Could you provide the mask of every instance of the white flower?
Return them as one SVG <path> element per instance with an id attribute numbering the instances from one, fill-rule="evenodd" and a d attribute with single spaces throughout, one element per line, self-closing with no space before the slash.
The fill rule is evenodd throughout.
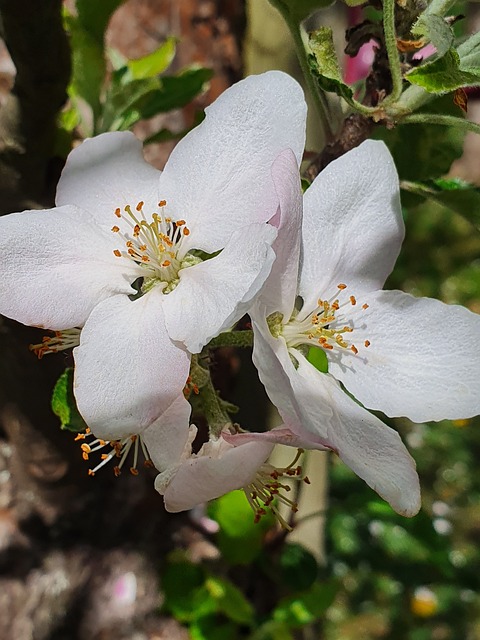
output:
<path id="1" fill-rule="evenodd" d="M 75 350 L 75 393 L 81 413 L 97 437 L 113 441 L 148 428 L 181 394 L 189 372 L 189 354 L 198 352 L 212 338 L 243 315 L 268 274 L 275 255 L 270 247 L 277 230 L 265 223 L 277 212 L 278 200 L 272 183 L 271 166 L 278 154 L 290 147 L 299 161 L 303 150 L 306 107 L 300 86 L 286 74 L 272 72 L 248 78 L 226 91 L 206 111 L 206 119 L 175 147 L 162 174 L 144 161 L 141 144 L 130 132 L 109 133 L 84 142 L 70 154 L 58 186 L 55 209 L 8 215 L 0 219 L 0 312 L 23 323 L 59 331 L 82 326 L 80 345 Z M 141 298 L 133 285 L 140 286 Z"/>
<path id="2" fill-rule="evenodd" d="M 277 503 L 283 503 L 296 513 L 298 506 L 287 496 L 291 489 L 284 479 L 290 477 L 310 483 L 303 475 L 301 467 L 297 462 L 301 452 L 297 453 L 292 463 L 287 468 L 277 468 L 267 462 L 276 441 L 291 444 L 290 433 L 287 429 L 274 429 L 269 434 L 255 433 L 231 434 L 227 427 L 218 438 L 211 438 L 201 446 L 197 453 L 193 453 L 192 445 L 197 435 L 197 428 L 192 424 L 187 435 L 183 429 L 169 429 L 169 437 L 165 442 L 163 427 L 159 422 L 156 427 L 152 426 L 145 433 L 144 438 L 154 465 L 160 472 L 155 481 L 155 488 L 163 496 L 166 510 L 170 512 L 184 511 L 238 489 L 243 490 L 258 522 L 267 508 L 271 509 L 282 525 L 290 528 L 279 512 Z M 179 456 L 181 445 L 183 449 Z"/>
<path id="3" fill-rule="evenodd" d="M 336 451 L 342 459 L 399 512 L 411 516 L 419 509 L 419 486 L 414 464 L 398 435 L 343 392 L 337 380 L 367 408 L 380 410 L 390 416 L 406 416 L 415 421 L 470 417 L 480 412 L 480 359 L 474 347 L 480 339 L 480 317 L 461 307 L 425 298 L 418 299 L 399 291 L 380 291 L 399 253 L 404 234 L 399 198 L 398 178 L 391 156 L 383 143 L 368 141 L 329 165 L 306 191 L 304 198 L 300 271 L 297 279 L 296 259 L 299 249 L 292 216 L 287 216 L 273 247 L 279 256 L 265 285 L 265 294 L 251 312 L 255 334 L 253 359 L 272 402 L 277 406 L 286 425 L 298 434 L 303 427 L 317 442 Z M 301 225 L 298 186 L 284 184 L 282 211 L 296 212 L 297 225 Z M 309 360 L 316 355 L 324 359 L 328 373 L 319 371 Z"/>

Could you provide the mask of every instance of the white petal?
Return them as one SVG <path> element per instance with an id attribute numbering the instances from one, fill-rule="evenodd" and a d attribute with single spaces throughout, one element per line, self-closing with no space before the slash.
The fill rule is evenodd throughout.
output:
<path id="1" fill-rule="evenodd" d="M 279 201 L 279 210 L 275 216 L 270 222 L 278 228 L 278 235 L 272 246 L 276 256 L 271 272 L 262 290 L 261 299 L 266 308 L 267 316 L 276 311 L 282 313 L 288 321 L 293 310 L 296 296 L 299 265 L 302 215 L 302 196 L 298 166 L 295 156 L 291 150 L 287 150 L 278 157 L 272 168 L 272 175 Z"/>
<path id="2" fill-rule="evenodd" d="M 469 418 L 480 413 L 480 359 L 477 348 L 480 340 L 480 316 L 460 306 L 447 305 L 437 300 L 426 298 L 419 299 L 399 291 L 379 291 L 364 297 L 370 308 L 356 315 L 354 332 L 350 334 L 360 354 L 329 363 L 329 371 L 344 383 L 348 390 L 368 408 L 380 410 L 391 416 L 406 416 L 416 422 L 432 420 Z M 361 347 L 366 339 L 371 343 L 368 349 Z"/>
<path id="3" fill-rule="evenodd" d="M 261 310 L 258 305 L 251 312 L 252 324 L 254 332 L 254 343 L 252 359 L 258 371 L 259 377 L 263 384 L 270 399 L 277 409 L 287 426 L 298 428 L 310 421 L 315 421 L 317 425 L 319 438 L 326 438 L 328 431 L 328 423 L 332 414 L 331 406 L 318 403 L 313 389 L 309 389 L 299 377 L 289 354 L 285 341 L 283 337 L 275 338 L 271 334 Z"/>
<path id="4" fill-rule="evenodd" d="M 393 509 L 402 515 L 414 516 L 420 508 L 420 489 L 414 461 L 403 444 L 397 432 L 387 426 L 348 397 L 333 378 L 316 370 L 301 354 L 297 354 L 299 365 L 297 372 L 299 380 L 312 394 L 312 398 L 319 407 L 327 403 L 333 410 L 333 415 L 328 425 L 327 443 L 352 470 L 383 498 L 390 503 Z M 313 411 L 311 411 L 312 420 L 303 424 L 304 428 L 316 436 L 323 437 L 323 427 L 319 429 Z"/>
<path id="5" fill-rule="evenodd" d="M 56 205 L 74 204 L 86 210 L 94 217 L 98 223 L 110 227 L 119 222 L 114 213 L 117 207 L 122 209 L 128 204 L 134 208 L 140 200 L 145 202 L 147 211 L 151 213 L 158 210 L 158 185 L 161 172 L 150 165 L 143 159 L 142 144 L 131 132 L 109 132 L 84 141 L 69 154 L 57 188 Z"/>
<path id="6" fill-rule="evenodd" d="M 94 306 L 110 296 L 121 293 L 130 294 L 135 293 L 129 284 L 136 278 L 134 262 L 112 255 L 116 246 L 114 234 L 108 234 L 85 212 L 72 205 L 43 211 L 27 211 L 0 217 L 0 313 L 26 324 L 56 330 L 60 330 L 83 325 Z"/>
<path id="7" fill-rule="evenodd" d="M 244 315 L 249 308 L 252 300 L 263 284 L 269 273 L 275 257 L 271 245 L 276 235 L 276 228 L 266 224 L 254 224 L 235 232 L 223 251 L 216 257 L 180 271 L 180 282 L 172 292 L 165 296 L 164 305 L 166 323 L 169 335 L 174 340 L 183 342 L 191 353 L 198 353 L 214 337 L 224 330 L 230 327 Z"/>
<path id="8" fill-rule="evenodd" d="M 189 372 L 189 356 L 183 349 L 173 343 L 168 336 L 164 323 L 162 304 L 163 295 L 159 288 L 155 288 L 133 303 L 127 296 L 115 296 L 98 305 L 91 314 L 81 334 L 81 344 L 74 350 L 75 364 L 75 381 L 74 390 L 79 410 L 95 435 L 106 440 L 115 440 L 127 435 L 140 433 L 166 411 L 182 392 Z"/>
<path id="9" fill-rule="evenodd" d="M 347 284 L 355 295 L 381 288 L 394 265 L 404 236 L 404 227 L 400 207 L 398 177 L 389 151 L 382 142 L 366 141 L 327 166 L 304 194 L 303 241 L 303 250 L 300 280 L 300 294 L 304 300 L 307 313 L 316 307 L 316 300 L 320 297 L 326 299 L 335 294 L 339 283 Z"/>
<path id="10" fill-rule="evenodd" d="M 223 247 L 235 229 L 254 222 L 266 222 L 276 213 L 278 202 L 270 171 L 275 158 L 285 149 L 291 148 L 300 164 L 304 146 L 306 106 L 301 87 L 289 76 L 277 70 L 249 77 L 226 90 L 206 111 L 206 119 L 177 144 L 170 157 L 160 179 L 160 195 L 167 200 L 171 216 L 184 218 L 192 232 L 191 245 L 210 253 Z"/>
<path id="11" fill-rule="evenodd" d="M 154 464 L 156 469 L 161 472 L 169 467 L 179 460 L 184 450 L 189 433 L 189 420 L 191 412 L 191 407 L 189 403 L 182 394 L 181 394 L 160 417 L 147 428 L 142 434 L 142 438 L 146 446 L 151 459 Z"/>
<path id="12" fill-rule="evenodd" d="M 164 496 L 166 510 L 170 512 L 177 512 L 189 509 L 200 503 L 216 498 L 228 492 L 248 485 L 253 479 L 259 467 L 268 457 L 274 445 L 266 442 L 255 442 L 228 449 L 218 458 L 213 458 L 206 456 L 201 456 L 187 460 L 181 465 L 165 491 Z M 161 487 L 161 474 L 157 479 L 155 484 L 157 489 Z"/>

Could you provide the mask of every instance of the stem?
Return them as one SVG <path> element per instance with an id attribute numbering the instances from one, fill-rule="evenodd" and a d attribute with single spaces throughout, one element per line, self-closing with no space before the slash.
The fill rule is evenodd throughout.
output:
<path id="1" fill-rule="evenodd" d="M 253 330 L 242 330 L 240 331 L 232 331 L 223 333 L 211 340 L 207 346 L 207 348 L 232 347 L 253 347 Z"/>
<path id="2" fill-rule="evenodd" d="M 385 45 L 387 53 L 392 81 L 392 93 L 383 101 L 383 105 L 396 101 L 401 97 L 403 80 L 397 46 L 395 27 L 395 8 L 396 0 L 383 0 L 383 21 Z"/>
<path id="3" fill-rule="evenodd" d="M 232 426 L 232 421 L 222 406 L 222 403 L 213 385 L 210 375 L 205 383 L 199 390 L 199 395 L 204 415 L 210 430 L 210 435 L 214 435 L 215 437 L 219 437 L 222 430 L 227 426 Z"/>
<path id="4" fill-rule="evenodd" d="M 426 90 L 419 86 L 415 85 L 410 85 L 403 93 L 398 101 L 387 109 L 387 113 L 395 118 L 398 117 L 400 118 L 406 114 L 415 111 L 425 104 L 431 101 L 437 97 L 435 94 L 427 92 Z"/>
<path id="5" fill-rule="evenodd" d="M 435 124 L 447 126 L 454 126 L 467 131 L 471 131 L 480 134 L 480 125 L 463 118 L 461 118 L 454 116 L 423 113 L 419 114 L 413 114 L 405 116 L 401 121 L 401 124 L 421 124 L 425 123 L 430 124 Z"/>
<path id="6" fill-rule="evenodd" d="M 326 135 L 327 141 L 334 137 L 334 132 L 332 126 L 333 120 L 325 93 L 317 85 L 311 73 L 304 41 L 302 35 L 302 25 L 290 15 L 290 11 L 281 0 L 269 0 L 272 5 L 277 9 L 282 16 L 291 34 L 293 39 L 298 60 L 309 91 L 316 105 L 321 124 Z"/>

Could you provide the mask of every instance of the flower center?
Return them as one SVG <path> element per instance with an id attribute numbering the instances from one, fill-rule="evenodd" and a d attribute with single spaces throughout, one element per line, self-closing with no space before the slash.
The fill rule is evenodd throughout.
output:
<path id="1" fill-rule="evenodd" d="M 339 293 L 328 300 L 318 299 L 316 309 L 303 320 L 299 321 L 293 317 L 283 328 L 282 333 L 290 349 L 303 345 L 320 347 L 328 352 L 336 349 L 352 351 L 357 356 L 358 348 L 349 338 L 354 331 L 353 320 L 348 318 L 348 313 L 351 308 L 357 306 L 357 301 L 354 295 L 344 293 L 347 288 L 345 284 L 337 285 Z M 370 346 L 370 340 L 364 340 L 364 347 Z M 364 304 L 360 307 L 364 310 L 368 309 L 368 304 Z"/>
<path id="2" fill-rule="evenodd" d="M 120 440 L 112 441 L 108 441 L 97 438 L 92 434 L 88 427 L 84 433 L 78 433 L 74 440 L 78 441 L 82 441 L 81 447 L 83 459 L 88 461 L 91 454 L 96 453 L 110 446 L 109 452 L 100 454 L 101 461 L 95 467 L 88 470 L 88 475 L 94 476 L 98 470 L 115 458 L 118 459 L 118 463 L 113 468 L 115 476 L 119 476 L 126 461 L 133 448 L 133 463 L 129 470 L 131 474 L 136 476 L 139 472 L 137 467 L 139 454 L 141 452 L 144 458 L 144 466 L 150 468 L 154 466 L 146 447 L 140 435 L 136 435 L 128 436 Z M 90 438 L 90 442 L 86 441 Z"/>
<path id="3" fill-rule="evenodd" d="M 291 531 L 292 527 L 281 514 L 277 504 L 285 504 L 292 513 L 298 512 L 298 504 L 294 501 L 288 498 L 285 494 L 291 491 L 290 485 L 285 482 L 283 478 L 295 479 L 310 484 L 308 477 L 304 476 L 302 466 L 296 464 L 304 451 L 299 448 L 294 459 L 286 468 L 278 468 L 268 463 L 263 464 L 258 470 L 254 478 L 250 484 L 243 488 L 248 501 L 254 512 L 255 516 L 255 523 L 258 523 L 262 516 L 266 515 L 266 508 L 270 509 L 283 528 Z"/>
<path id="4" fill-rule="evenodd" d="M 41 343 L 33 345 L 34 344 L 29 345 L 29 349 L 37 355 L 38 359 L 42 359 L 44 355 L 53 353 L 75 347 L 80 344 L 80 335 L 81 329 L 77 328 L 73 328 L 68 330 L 56 331 L 53 336 L 44 336 Z"/>
<path id="5" fill-rule="evenodd" d="M 188 251 L 185 245 L 185 238 L 191 234 L 184 219 L 175 220 L 164 214 L 167 203 L 163 200 L 157 204 L 162 213 L 153 212 L 147 220 L 144 210 L 144 201 L 139 201 L 133 210 L 130 205 L 126 205 L 123 211 L 117 207 L 115 211 L 115 216 L 124 221 L 129 229 L 124 233 L 117 224 L 110 230 L 121 238 L 124 248 L 114 250 L 114 256 L 130 258 L 144 270 L 148 290 L 153 284 L 164 283 L 164 289 L 172 289 L 178 282 L 178 273 L 180 269 L 196 264 L 202 260 L 192 255 L 187 255 Z"/>

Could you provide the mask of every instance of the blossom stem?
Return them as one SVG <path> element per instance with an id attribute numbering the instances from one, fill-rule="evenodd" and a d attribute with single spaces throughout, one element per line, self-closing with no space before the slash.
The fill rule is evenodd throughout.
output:
<path id="1" fill-rule="evenodd" d="M 385 45 L 389 64 L 392 81 L 392 92 L 383 102 L 384 105 L 398 100 L 402 93 L 402 88 L 403 80 L 397 46 L 395 27 L 395 12 L 396 0 L 383 0 L 383 21 Z"/>
<path id="2" fill-rule="evenodd" d="M 253 330 L 242 330 L 240 331 L 231 331 L 223 333 L 212 339 L 207 346 L 207 348 L 232 347 L 253 347 Z"/>
<path id="3" fill-rule="evenodd" d="M 207 381 L 199 390 L 199 396 L 205 418 L 208 424 L 211 436 L 219 437 L 221 432 L 227 426 L 231 426 L 232 422 L 228 414 L 224 408 L 220 399 L 214 387 L 210 375 Z"/>
<path id="4" fill-rule="evenodd" d="M 301 23 L 291 15 L 289 8 L 280 0 L 269 0 L 270 4 L 276 8 L 283 18 L 292 36 L 294 43 L 297 56 L 306 84 L 315 103 L 324 133 L 328 141 L 334 137 L 334 131 L 332 127 L 333 119 L 325 92 L 317 85 L 311 72 L 304 40 L 303 37 L 303 29 Z"/>
<path id="5" fill-rule="evenodd" d="M 448 126 L 454 126 L 466 131 L 471 131 L 480 134 L 480 125 L 469 120 L 460 117 L 438 114 L 418 113 L 405 116 L 402 120 L 402 124 L 434 124 Z"/>

